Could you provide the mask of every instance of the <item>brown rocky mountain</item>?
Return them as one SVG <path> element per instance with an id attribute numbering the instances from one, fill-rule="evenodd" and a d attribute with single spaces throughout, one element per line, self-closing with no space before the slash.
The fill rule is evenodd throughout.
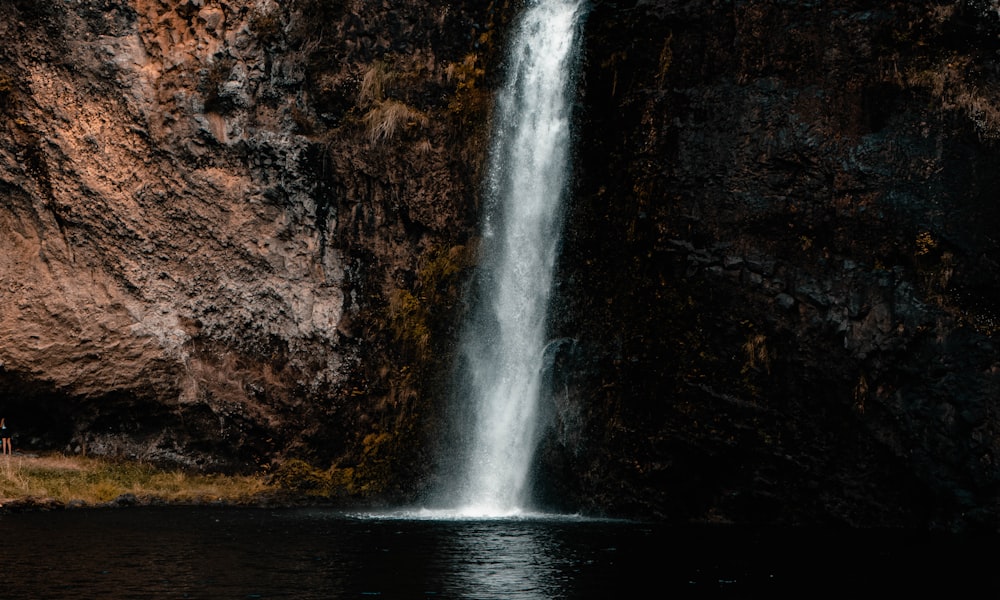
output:
<path id="1" fill-rule="evenodd" d="M 998 352 L 1000 127 L 1000 13 L 988 1 L 861 2 L 593 1 L 579 90 L 577 158 L 553 327 L 560 342 L 550 375 L 549 430 L 539 459 L 538 490 L 552 506 L 689 520 L 993 528 L 1000 526 L 1000 356 Z M 63 2 L 0 1 L 0 405 L 23 446 L 125 456 L 208 469 L 255 469 L 290 456 L 341 469 L 357 495 L 390 500 L 412 498 L 437 478 L 437 458 L 455 435 L 444 418 L 449 360 L 475 250 L 479 184 L 507 22 L 519 3 L 346 0 L 74 0 Z"/>

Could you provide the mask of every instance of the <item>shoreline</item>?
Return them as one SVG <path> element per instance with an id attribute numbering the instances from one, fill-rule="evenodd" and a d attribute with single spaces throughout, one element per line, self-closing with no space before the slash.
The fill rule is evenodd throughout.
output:
<path id="1" fill-rule="evenodd" d="M 51 497 L 26 496 L 0 498 L 0 515 L 14 513 L 71 510 L 94 510 L 155 507 L 209 507 L 232 508 L 295 508 L 318 507 L 340 508 L 346 506 L 333 501 L 316 499 L 265 497 L 246 500 L 242 499 L 214 498 L 176 500 L 153 495 L 138 495 L 126 492 L 111 500 L 95 503 L 79 499 L 65 501 Z"/>
<path id="2" fill-rule="evenodd" d="M 272 471 L 268 469 L 249 475 L 192 472 L 177 468 L 166 468 L 141 461 L 49 453 L 16 452 L 12 455 L 0 455 L 0 514 L 16 512 L 161 506 L 193 506 L 266 507 L 344 506 L 348 503 L 346 495 L 331 489 L 304 489 L 279 466 Z M 351 498 L 351 504 L 365 504 L 360 498 Z"/>

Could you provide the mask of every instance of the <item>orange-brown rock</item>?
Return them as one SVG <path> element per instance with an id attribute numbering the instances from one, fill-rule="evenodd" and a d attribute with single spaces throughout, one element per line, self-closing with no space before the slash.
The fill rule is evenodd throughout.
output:
<path id="1" fill-rule="evenodd" d="M 358 389 L 357 355 L 371 339 L 364 327 L 384 328 L 385 306 L 395 289 L 409 286 L 426 250 L 457 243 L 475 199 L 466 175 L 453 167 L 477 141 L 456 143 L 462 108 L 447 105 L 461 83 L 472 86 L 472 77 L 455 73 L 476 52 L 467 30 L 453 25 L 474 20 L 457 8 L 433 13 L 418 5 L 397 10 L 378 2 L 159 0 L 114 1 L 86 0 L 62 3 L 11 2 L 0 5 L 0 111 L 0 365 L 0 405 L 19 435 L 18 443 L 212 466 L 252 465 L 287 452 L 350 460 L 356 442 L 371 432 L 380 392 Z"/>

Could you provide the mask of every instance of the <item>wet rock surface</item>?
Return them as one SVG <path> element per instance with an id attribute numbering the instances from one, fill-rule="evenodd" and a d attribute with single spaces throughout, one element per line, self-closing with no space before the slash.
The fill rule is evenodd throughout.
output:
<path id="1" fill-rule="evenodd" d="M 590 21 L 590 44 L 581 130 L 605 132 L 582 140 L 577 188 L 564 254 L 558 334 L 576 337 L 580 350 L 566 358 L 562 382 L 583 398 L 565 410 L 588 451 L 579 454 L 552 437 L 546 450 L 553 464 L 609 504 L 691 519 L 994 528 L 998 525 L 997 402 L 1000 363 L 996 345 L 999 247 L 991 230 L 997 221 L 997 129 L 987 116 L 996 94 L 997 11 L 988 3 L 783 3 L 641 2 L 597 5 Z"/>

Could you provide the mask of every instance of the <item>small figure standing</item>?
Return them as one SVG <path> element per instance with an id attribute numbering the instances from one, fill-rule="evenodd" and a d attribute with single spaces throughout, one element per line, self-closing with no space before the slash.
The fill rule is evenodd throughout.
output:
<path id="1" fill-rule="evenodd" d="M 5 455 L 12 455 L 12 445 L 11 440 L 12 434 L 11 429 L 6 426 L 5 418 L 0 418 L 0 442 L 2 442 L 2 453 Z"/>

